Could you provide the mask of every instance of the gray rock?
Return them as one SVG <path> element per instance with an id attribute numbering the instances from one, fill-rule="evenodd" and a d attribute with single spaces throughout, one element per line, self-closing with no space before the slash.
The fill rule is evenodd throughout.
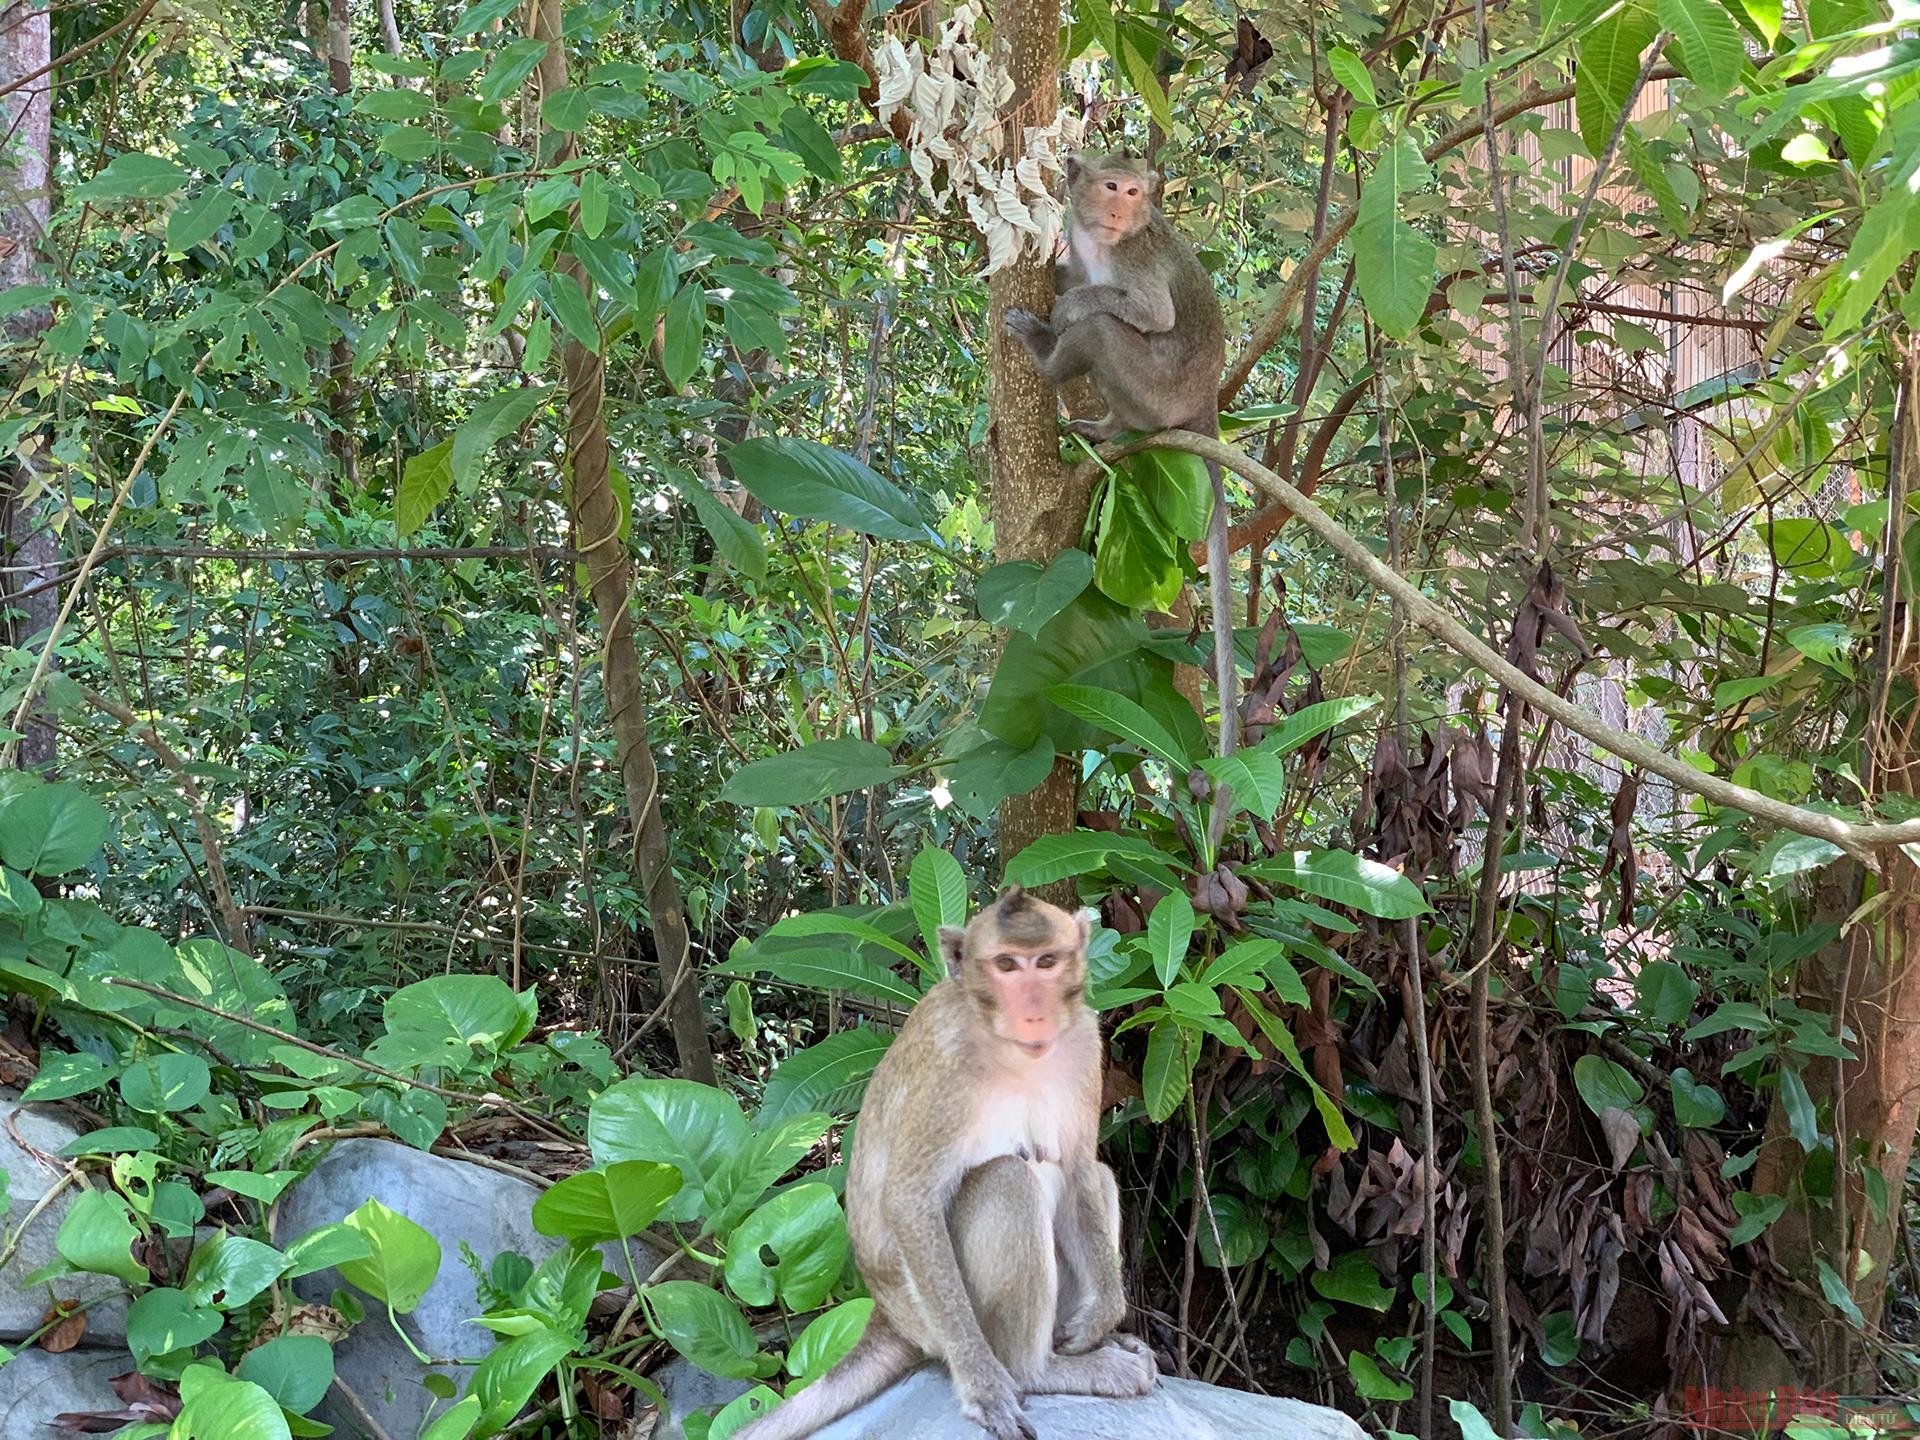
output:
<path id="1" fill-rule="evenodd" d="M 78 1350 L 57 1354 L 29 1348 L 0 1367 L 0 1434 L 15 1440 L 23 1440 L 67 1434 L 49 1429 L 53 1417 L 66 1412 L 115 1411 L 124 1407 L 109 1385 L 110 1378 L 134 1369 L 132 1358 L 124 1352 Z"/>
<path id="2" fill-rule="evenodd" d="M 423 1352 L 438 1359 L 479 1359 L 494 1347 L 493 1334 L 471 1321 L 482 1312 L 476 1279 L 461 1256 L 463 1242 L 487 1266 L 500 1254 L 515 1251 L 537 1264 L 560 1245 L 532 1229 L 531 1210 L 539 1188 L 518 1178 L 379 1138 L 339 1142 L 279 1203 L 274 1242 L 282 1246 L 320 1226 L 339 1221 L 371 1198 L 421 1225 L 439 1241 L 443 1257 L 438 1277 L 417 1309 L 398 1321 Z M 361 1295 L 368 1317 L 335 1347 L 336 1374 L 391 1440 L 411 1440 L 435 1403 L 421 1382 L 427 1371 L 394 1333 L 380 1305 Z M 315 1415 L 336 1427 L 341 1440 L 357 1440 L 372 1433 L 335 1389 Z M 293 1282 L 302 1298 L 323 1303 L 346 1283 L 331 1269 Z M 471 1371 L 463 1366 L 438 1367 L 463 1394 Z M 636 1242 L 633 1255 L 644 1276 L 658 1259 Z M 609 1259 L 609 1268 L 624 1276 L 624 1260 Z"/>
<path id="3" fill-rule="evenodd" d="M 1166 1379 L 1153 1394 L 1133 1401 L 1071 1396 L 1030 1396 L 1024 1407 L 1041 1440 L 1265 1440 L 1368 1440 L 1357 1423 L 1341 1412 L 1300 1401 L 1260 1396 L 1191 1381 Z M 815 1440 L 982 1440 L 983 1432 L 959 1416 L 946 1372 L 936 1366 L 917 1371 L 865 1406 L 815 1434 Z M 752 1382 L 720 1380 L 677 1360 L 653 1376 L 666 1394 L 671 1412 L 656 1434 L 656 1440 L 683 1440 L 682 1420 L 693 1410 L 721 1405 L 749 1389 Z"/>
<path id="4" fill-rule="evenodd" d="M 53 1155 L 82 1132 L 52 1111 L 0 1099 L 0 1168 L 6 1171 L 11 1202 L 7 1216 L 7 1234 L 26 1224 L 12 1258 L 0 1272 L 0 1342 L 14 1345 L 37 1330 L 55 1298 L 89 1302 L 86 1344 L 124 1344 L 128 1302 L 123 1287 L 109 1276 L 65 1275 L 46 1285 L 22 1289 L 20 1279 L 58 1259 L 54 1239 L 78 1192 L 70 1185 L 35 1216 L 34 1208 L 63 1175 L 34 1157 L 15 1142 L 12 1132 L 39 1151 Z"/>

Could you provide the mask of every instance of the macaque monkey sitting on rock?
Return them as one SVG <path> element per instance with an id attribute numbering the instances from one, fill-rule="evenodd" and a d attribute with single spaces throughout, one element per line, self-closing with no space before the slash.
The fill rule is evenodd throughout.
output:
<path id="1" fill-rule="evenodd" d="M 736 1435 L 736 1440 L 799 1440 L 859 1406 L 928 1359 L 948 1367 L 962 1414 L 997 1440 L 1035 1440 L 1021 1400 L 1036 1392 L 1134 1398 L 1152 1389 L 1158 1372 L 1147 1345 L 1112 1332 L 1125 1313 L 1119 1257 L 1119 1203 L 1114 1175 L 1096 1157 L 1102 1055 L 1098 1021 L 1085 1001 L 1088 922 L 1013 887 L 961 929 L 939 933 L 949 975 L 916 1005 L 873 1076 L 860 1112 L 845 1192 L 853 1253 L 876 1305 L 862 1340 L 833 1370 Z"/>
<path id="2" fill-rule="evenodd" d="M 1099 421 L 1071 421 L 1069 430 L 1099 442 L 1125 431 L 1185 430 L 1217 436 L 1219 387 L 1225 360 L 1224 318 L 1210 275 L 1155 203 L 1159 181 L 1154 168 L 1128 156 L 1082 155 L 1067 161 L 1069 215 L 1066 252 L 1055 268 L 1056 299 L 1049 320 L 1017 307 L 1006 311 L 1005 327 L 1029 352 L 1041 376 L 1058 386 L 1087 375 L 1110 409 Z M 1236 749 L 1238 689 L 1228 577 L 1228 513 L 1220 468 L 1207 464 L 1215 501 L 1206 538 L 1223 756 Z"/>

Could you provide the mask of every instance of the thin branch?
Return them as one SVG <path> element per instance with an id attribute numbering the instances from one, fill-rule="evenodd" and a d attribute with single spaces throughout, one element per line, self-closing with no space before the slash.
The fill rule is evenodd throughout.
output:
<path id="1" fill-rule="evenodd" d="M 1292 485 L 1241 452 L 1216 439 L 1185 431 L 1169 431 L 1123 446 L 1101 447 L 1100 455 L 1110 460 L 1151 448 L 1172 448 L 1217 462 L 1289 508 L 1360 576 L 1405 605 L 1413 622 L 1522 697 L 1527 704 L 1609 752 L 1673 783 L 1677 788 L 1771 824 L 1832 843 L 1878 871 L 1882 861 L 1875 848 L 1920 842 L 1920 819 L 1891 824 L 1859 823 L 1774 799 L 1755 790 L 1696 770 L 1693 766 L 1573 704 L 1513 665 L 1376 556 L 1370 549 Z"/>

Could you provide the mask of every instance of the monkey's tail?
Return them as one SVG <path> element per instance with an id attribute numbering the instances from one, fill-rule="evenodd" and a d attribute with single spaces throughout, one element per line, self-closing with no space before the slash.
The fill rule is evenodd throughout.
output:
<path id="1" fill-rule="evenodd" d="M 914 1368 L 923 1358 L 919 1350 L 897 1333 L 878 1313 L 873 1314 L 860 1341 L 831 1370 L 766 1415 L 736 1432 L 733 1440 L 801 1440 L 867 1402 Z"/>

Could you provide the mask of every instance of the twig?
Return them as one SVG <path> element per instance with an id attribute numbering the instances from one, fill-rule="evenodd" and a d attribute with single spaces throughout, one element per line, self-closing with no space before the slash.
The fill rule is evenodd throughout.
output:
<path id="1" fill-rule="evenodd" d="M 1677 788 L 1771 824 L 1832 843 L 1878 872 L 1882 863 L 1874 848 L 1920 842 L 1920 819 L 1890 824 L 1861 824 L 1780 801 L 1753 789 L 1704 773 L 1642 739 L 1609 724 L 1524 673 L 1433 602 L 1300 491 L 1246 455 L 1219 440 L 1188 431 L 1169 431 L 1121 446 L 1101 447 L 1102 458 L 1119 458 L 1149 448 L 1177 449 L 1219 462 L 1289 508 L 1361 577 L 1405 605 L 1413 622 L 1524 699 L 1528 705 L 1609 752 L 1673 783 Z"/>

